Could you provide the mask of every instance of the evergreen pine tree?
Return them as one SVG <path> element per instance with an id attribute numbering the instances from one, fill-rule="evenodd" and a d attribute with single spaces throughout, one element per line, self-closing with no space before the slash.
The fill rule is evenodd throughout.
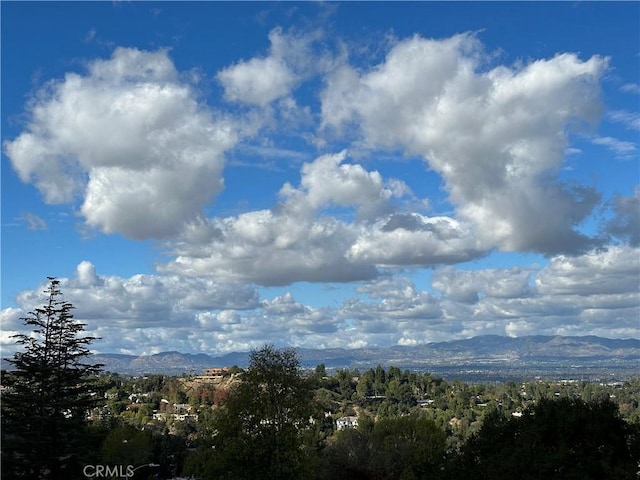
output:
<path id="1" fill-rule="evenodd" d="M 99 372 L 101 365 L 83 362 L 91 355 L 88 346 L 96 337 L 81 336 L 85 325 L 73 320 L 73 305 L 61 299 L 60 281 L 49 276 L 49 285 L 45 292 L 49 299 L 42 308 L 37 308 L 22 319 L 25 325 L 33 328 L 32 333 L 15 335 L 16 341 L 23 348 L 9 361 L 15 369 L 6 374 L 4 382 L 7 389 L 2 395 L 2 473 L 9 478 L 40 479 L 67 479 L 82 478 L 80 459 L 82 455 L 82 433 L 85 425 L 87 412 L 95 402 L 90 379 Z"/>

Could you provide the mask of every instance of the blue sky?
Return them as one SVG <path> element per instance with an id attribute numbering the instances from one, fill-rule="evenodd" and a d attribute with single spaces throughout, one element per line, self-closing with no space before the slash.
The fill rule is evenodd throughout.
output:
<path id="1" fill-rule="evenodd" d="M 268 342 L 303 347 L 344 347 L 410 345 L 490 334 L 518 336 L 531 334 L 598 335 L 615 338 L 639 337 L 640 203 L 638 150 L 640 125 L 640 5 L 636 2 L 468 2 L 345 2 L 341 3 L 251 2 L 2 2 L 2 350 L 8 354 L 15 348 L 10 336 L 23 330 L 20 317 L 41 304 L 45 277 L 57 276 L 89 333 L 103 338 L 92 345 L 96 351 L 143 354 L 169 350 L 212 353 L 247 350 Z"/>

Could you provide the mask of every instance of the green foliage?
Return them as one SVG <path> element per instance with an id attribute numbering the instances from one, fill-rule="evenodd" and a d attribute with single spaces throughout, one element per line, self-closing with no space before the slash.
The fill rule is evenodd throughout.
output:
<path id="1" fill-rule="evenodd" d="M 187 402 L 187 396 L 184 390 L 182 383 L 178 378 L 172 377 L 164 377 L 162 383 L 162 387 L 160 391 L 167 400 L 172 404 L 181 404 Z"/>
<path id="2" fill-rule="evenodd" d="M 374 472 L 370 465 L 372 454 L 371 433 L 365 429 L 360 428 L 356 429 L 347 429 L 337 432 L 332 440 L 323 452 L 324 464 L 324 469 L 329 479 L 343 480 L 374 478 Z"/>
<path id="3" fill-rule="evenodd" d="M 151 436 L 149 432 L 136 429 L 130 426 L 121 426 L 112 429 L 106 437 L 102 445 L 102 463 L 110 465 L 141 465 L 151 462 L 153 455 L 153 444 Z"/>
<path id="4" fill-rule="evenodd" d="M 479 479 L 541 479 L 558 478 L 570 480 L 625 479 L 634 479 L 640 459 L 637 448 L 632 447 L 632 441 L 637 439 L 637 428 L 628 424 L 618 416 L 617 406 L 608 400 L 587 402 L 577 399 L 562 397 L 555 400 L 543 399 L 534 406 L 526 410 L 521 418 L 507 418 L 496 410 L 485 418 L 482 428 L 463 448 L 457 468 Z"/>
<path id="5" fill-rule="evenodd" d="M 375 470 L 381 472 L 385 478 L 432 478 L 439 472 L 442 465 L 446 448 L 446 434 L 429 419 L 404 416 L 379 420 L 374 425 L 372 440 L 374 455 L 371 463 Z"/>
<path id="6" fill-rule="evenodd" d="M 346 429 L 339 431 L 324 452 L 325 464 L 329 478 L 343 479 L 352 478 L 408 478 L 435 478 L 439 473 L 443 464 L 446 444 L 446 435 L 434 422 L 424 418 L 410 417 L 402 417 L 386 418 L 375 421 L 363 416 L 358 429 Z"/>
<path id="7" fill-rule="evenodd" d="M 314 374 L 317 381 L 321 381 L 323 378 L 327 376 L 325 364 L 321 363 L 322 364 L 317 365 L 315 370 L 315 374 Z"/>
<path id="8" fill-rule="evenodd" d="M 61 300 L 60 281 L 50 277 L 47 290 L 48 302 L 42 307 L 36 309 L 23 319 L 25 325 L 33 328 L 32 335 L 22 334 L 14 336 L 23 350 L 15 354 L 10 361 L 16 369 L 4 378 L 8 390 L 2 395 L 2 450 L 3 474 L 10 478 L 71 478 L 77 474 L 78 463 L 85 452 L 82 442 L 86 413 L 95 404 L 95 386 L 92 382 L 101 365 L 83 363 L 90 355 L 88 346 L 94 338 L 81 335 L 84 328 L 83 324 L 73 321 L 72 304 Z"/>
<path id="9" fill-rule="evenodd" d="M 311 464 L 313 451 L 304 445 L 314 444 L 305 436 L 305 432 L 312 429 L 310 418 L 317 413 L 313 403 L 313 393 L 310 381 L 301 375 L 298 358 L 292 349 L 277 350 L 271 344 L 252 352 L 248 369 L 242 374 L 241 381 L 235 385 L 225 405 L 215 410 L 211 422 L 214 435 L 212 452 L 206 453 L 200 452 L 195 460 L 190 460 L 190 468 L 198 467 L 203 469 L 197 474 L 219 478 L 262 478 L 267 479 L 302 478 Z"/>
<path id="10" fill-rule="evenodd" d="M 564 464 L 579 463 L 604 478 L 626 479 L 628 459 L 640 459 L 640 380 L 611 384 L 570 381 L 481 384 L 446 381 L 428 374 L 381 367 L 362 371 L 344 369 L 331 373 L 321 365 L 306 375 L 300 370 L 295 353 L 267 346 L 253 355 L 250 367 L 226 378 L 223 385 L 190 384 L 189 380 L 162 376 L 104 379 L 104 384 L 115 397 L 104 402 L 127 402 L 131 393 L 141 394 L 136 413 L 125 409 L 109 425 L 111 430 L 124 422 L 146 432 L 153 432 L 154 463 L 161 463 L 166 471 L 203 480 L 211 478 L 400 479 L 460 479 L 468 476 L 481 479 L 564 479 L 581 478 L 583 471 L 576 472 Z M 159 399 L 173 395 L 175 400 L 185 399 L 198 410 L 198 423 L 174 420 L 149 422 L 150 408 L 159 408 Z M 336 419 L 346 415 L 357 415 L 359 428 L 336 431 Z M 598 431 L 607 433 L 598 436 L 604 443 L 589 443 Z M 584 414 L 580 401 L 587 406 L 591 416 Z M 590 452 L 577 458 L 575 450 Z M 613 405 L 608 413 L 599 406 Z"/>

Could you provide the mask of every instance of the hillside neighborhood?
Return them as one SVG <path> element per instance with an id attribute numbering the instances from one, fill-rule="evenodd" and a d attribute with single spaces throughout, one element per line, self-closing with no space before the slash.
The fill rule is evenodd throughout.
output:
<path id="1" fill-rule="evenodd" d="M 325 454 L 342 438 L 341 434 L 346 430 L 361 431 L 379 422 L 402 418 L 429 421 L 435 429 L 444 435 L 444 449 L 452 456 L 481 431 L 484 420 L 498 412 L 504 418 L 521 419 L 529 409 L 545 399 L 592 402 L 612 402 L 626 423 L 640 426 L 640 379 L 628 381 L 588 382 L 572 379 L 559 379 L 555 381 L 532 380 L 524 382 L 490 383 L 471 384 L 458 381 L 449 382 L 429 374 L 378 366 L 364 371 L 343 369 L 329 375 L 322 364 L 304 377 L 312 385 L 314 405 L 319 409 L 308 418 Z M 154 375 L 128 376 L 113 374 L 102 374 L 99 382 L 104 401 L 91 412 L 90 418 L 94 425 L 120 425 L 108 435 L 121 435 L 122 428 L 136 436 L 145 431 L 151 443 L 161 438 L 170 438 L 175 449 L 171 473 L 198 475 L 198 469 L 193 463 L 203 445 L 207 444 L 217 409 L 223 409 L 235 386 L 242 382 L 244 370 L 234 366 L 230 368 L 205 368 L 201 375 L 177 376 Z M 147 458 L 141 453 L 140 462 Z"/>

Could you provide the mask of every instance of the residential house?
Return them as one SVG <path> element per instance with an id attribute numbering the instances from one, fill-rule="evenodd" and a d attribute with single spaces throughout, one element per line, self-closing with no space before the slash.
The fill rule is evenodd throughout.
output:
<path id="1" fill-rule="evenodd" d="M 358 421 L 356 416 L 346 416 L 340 418 L 336 420 L 337 430 L 340 430 L 350 428 L 357 428 L 358 424 Z"/>
<path id="2" fill-rule="evenodd" d="M 229 371 L 229 368 L 225 367 L 221 367 L 223 368 L 210 368 L 204 369 L 203 376 L 214 377 L 222 376 L 226 375 Z"/>

